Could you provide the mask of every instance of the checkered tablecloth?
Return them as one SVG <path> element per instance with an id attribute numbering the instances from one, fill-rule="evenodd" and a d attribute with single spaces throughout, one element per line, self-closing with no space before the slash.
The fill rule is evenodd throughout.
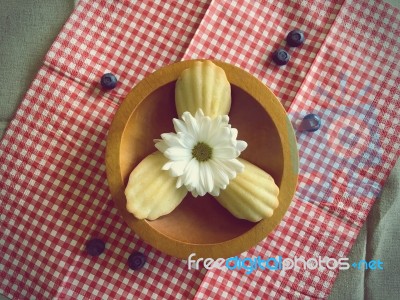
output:
<path id="1" fill-rule="evenodd" d="M 241 256 L 248 257 L 346 257 L 388 174 L 399 156 L 399 94 L 400 28 L 399 11 L 380 1 L 226 1 L 107 1 L 81 0 L 47 54 L 43 64 L 2 140 L 0 148 L 0 200 L 1 204 L 0 269 L 0 293 L 18 299 L 64 299 L 231 298 L 237 299 L 286 298 L 326 298 L 339 270 L 258 270 L 247 276 L 243 270 L 188 270 L 186 263 L 162 253 L 141 241 L 125 224 L 114 206 L 107 187 L 104 159 L 105 140 L 114 113 L 132 87 L 148 74 L 163 66 L 183 59 L 198 58 L 214 58 L 237 65 L 253 74 L 272 89 L 287 110 L 294 127 L 307 113 L 317 113 L 322 119 L 321 129 L 313 133 L 297 133 L 300 161 L 299 185 L 293 201 L 283 221 L 263 242 Z M 100 237 L 107 243 L 105 253 L 95 259 L 84 252 L 84 244 L 90 237 Z M 134 249 L 146 253 L 149 259 L 144 269 L 134 272 L 127 267 L 127 258 Z M 287 33 L 296 27 L 305 31 L 306 41 L 302 47 L 288 49 L 284 40 Z M 106 72 L 115 73 L 119 80 L 117 88 L 107 93 L 99 89 L 99 78 Z M 292 57 L 288 65 L 278 68 L 271 60 L 271 53 L 279 47 L 287 48 Z"/>

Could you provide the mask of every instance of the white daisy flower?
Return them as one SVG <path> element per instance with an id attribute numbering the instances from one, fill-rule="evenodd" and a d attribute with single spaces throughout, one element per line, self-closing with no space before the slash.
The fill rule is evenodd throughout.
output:
<path id="1" fill-rule="evenodd" d="M 173 119 L 174 126 L 176 133 L 165 133 L 161 135 L 161 139 L 155 140 L 155 147 L 165 155 L 169 160 L 161 169 L 168 170 L 172 177 L 177 177 L 176 189 L 183 185 L 192 193 L 194 197 L 203 196 L 208 193 L 214 196 L 218 196 L 221 189 L 225 189 L 231 180 L 235 178 L 238 173 L 243 172 L 244 166 L 237 158 L 240 154 L 247 146 L 246 141 L 236 140 L 239 131 L 229 124 L 229 117 L 226 115 L 221 115 L 212 119 L 204 114 L 200 108 L 196 113 L 194 117 L 188 112 L 184 112 L 181 119 Z"/>

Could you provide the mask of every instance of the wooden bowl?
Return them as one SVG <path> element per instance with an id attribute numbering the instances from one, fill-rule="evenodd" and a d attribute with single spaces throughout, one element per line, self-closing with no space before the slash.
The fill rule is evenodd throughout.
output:
<path id="1" fill-rule="evenodd" d="M 248 148 L 242 153 L 241 157 L 260 167 L 272 175 L 280 189 L 279 200 L 280 204 L 271 218 L 255 223 L 235 218 L 211 196 L 193 198 L 189 192 L 183 201 L 173 212 L 154 221 L 138 220 L 126 210 L 126 199 L 124 193 L 129 175 L 142 159 L 156 150 L 153 140 L 166 132 L 173 132 L 172 118 L 177 117 L 174 99 L 175 82 L 183 70 L 191 66 L 194 61 L 190 60 L 176 63 L 162 68 L 148 76 L 135 86 L 120 106 L 112 122 L 107 141 L 106 154 L 106 170 L 111 193 L 116 205 L 129 227 L 145 241 L 156 248 L 166 253 L 179 258 L 186 258 L 192 253 L 196 253 L 196 257 L 226 258 L 237 255 L 255 245 L 263 239 L 279 224 L 288 208 L 296 188 L 298 169 L 298 158 L 297 147 L 293 129 L 280 102 L 272 92 L 257 79 L 242 69 L 226 63 L 213 61 L 224 69 L 232 89 L 232 105 L 229 115 L 231 125 L 239 130 L 239 139 L 248 142 Z"/>

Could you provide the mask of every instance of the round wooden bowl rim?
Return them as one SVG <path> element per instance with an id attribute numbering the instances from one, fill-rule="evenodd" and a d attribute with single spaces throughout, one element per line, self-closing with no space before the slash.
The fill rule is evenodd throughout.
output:
<path id="1" fill-rule="evenodd" d="M 126 125 L 130 117 L 142 101 L 151 93 L 158 88 L 177 80 L 182 71 L 190 67 L 195 60 L 186 60 L 166 66 L 149 75 L 137 84 L 127 96 L 118 109 L 114 117 L 107 137 L 106 154 L 106 167 L 107 177 L 111 194 L 119 211 L 130 228 L 149 244 L 163 252 L 179 258 L 186 258 L 192 253 L 196 253 L 196 257 L 225 258 L 237 255 L 254 246 L 272 232 L 275 227 L 280 223 L 290 204 L 296 189 L 298 170 L 298 155 L 296 141 L 292 126 L 281 103 L 277 98 L 261 81 L 242 69 L 227 63 L 213 60 L 213 62 L 224 69 L 229 82 L 245 91 L 260 103 L 271 118 L 278 130 L 283 150 L 284 165 L 279 196 L 279 206 L 271 218 L 262 220 L 254 225 L 250 230 L 240 236 L 220 243 L 202 244 L 187 243 L 173 239 L 156 230 L 147 220 L 138 220 L 125 209 L 126 199 L 124 193 L 125 186 L 120 167 L 120 149 L 122 136 Z"/>

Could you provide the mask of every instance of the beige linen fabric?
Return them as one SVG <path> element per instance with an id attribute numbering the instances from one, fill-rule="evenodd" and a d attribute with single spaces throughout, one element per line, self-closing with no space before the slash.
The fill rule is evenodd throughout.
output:
<path id="1" fill-rule="evenodd" d="M 68 0 L 0 0 L 0 137 L 2 136 L 5 129 L 15 113 L 19 104 L 41 65 L 44 57 L 55 38 L 74 8 L 74 0 Z"/>

